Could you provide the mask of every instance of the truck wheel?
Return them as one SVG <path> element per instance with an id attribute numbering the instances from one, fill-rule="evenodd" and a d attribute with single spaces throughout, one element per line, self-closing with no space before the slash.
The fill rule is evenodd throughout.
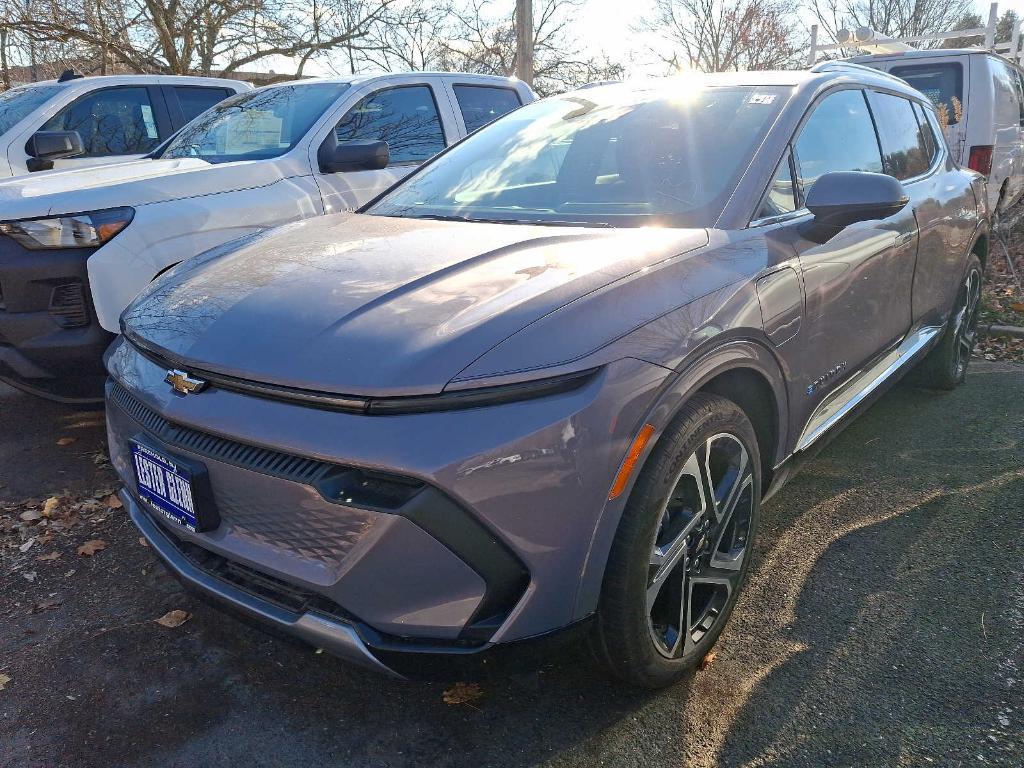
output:
<path id="1" fill-rule="evenodd" d="M 705 656 L 725 627 L 747 573 L 760 509 L 761 465 L 755 432 L 746 414 L 734 403 L 717 395 L 698 394 L 684 407 L 660 439 L 640 473 L 630 495 L 609 555 L 591 643 L 598 660 L 613 674 L 637 687 L 656 688 L 674 683 Z"/>
<path id="2" fill-rule="evenodd" d="M 958 293 L 955 306 L 942 339 L 922 362 L 918 382 L 925 387 L 950 391 L 963 382 L 977 337 L 977 328 L 982 282 L 982 268 L 978 255 L 971 253 L 967 269 Z"/>

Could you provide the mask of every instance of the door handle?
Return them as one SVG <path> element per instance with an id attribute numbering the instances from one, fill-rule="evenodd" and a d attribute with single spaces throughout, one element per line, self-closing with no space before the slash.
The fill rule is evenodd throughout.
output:
<path id="1" fill-rule="evenodd" d="M 916 231 L 912 231 L 914 232 L 902 233 L 896 236 L 896 247 L 900 247 L 907 244 L 911 242 L 917 233 Z"/>

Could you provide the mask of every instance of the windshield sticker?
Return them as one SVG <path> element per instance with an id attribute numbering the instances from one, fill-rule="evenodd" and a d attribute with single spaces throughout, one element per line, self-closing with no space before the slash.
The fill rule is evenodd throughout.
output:
<path id="1" fill-rule="evenodd" d="M 776 98 L 776 94 L 753 94 L 750 98 L 748 103 L 766 105 L 772 104 Z"/>
<path id="2" fill-rule="evenodd" d="M 282 134 L 283 120 L 271 111 L 249 110 L 227 123 L 225 134 L 225 152 L 229 154 L 243 154 L 280 146 L 282 142 Z"/>
<path id="3" fill-rule="evenodd" d="M 152 107 L 148 105 L 141 105 L 141 112 L 147 136 L 150 139 L 158 139 L 158 135 L 153 114 Z"/>

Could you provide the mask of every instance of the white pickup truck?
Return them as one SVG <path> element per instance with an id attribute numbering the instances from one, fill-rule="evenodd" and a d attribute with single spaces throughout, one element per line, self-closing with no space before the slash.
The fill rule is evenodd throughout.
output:
<path id="1" fill-rule="evenodd" d="M 229 241 L 278 225 L 362 206 L 432 156 L 488 122 L 537 97 L 518 79 L 445 73 L 416 73 L 297 81 L 258 89 L 228 99 L 198 117 L 143 159 L 87 169 L 48 172 L 0 181 L 0 379 L 41 396 L 72 402 L 98 399 L 104 375 L 100 356 L 118 329 L 120 313 L 143 288 L 173 265 Z"/>
<path id="2" fill-rule="evenodd" d="M 0 177 L 18 176 L 35 171 L 92 166 L 142 157 L 195 117 L 225 98 L 252 89 L 250 84 L 235 80 L 199 77 L 150 75 L 84 77 L 67 72 L 61 78 L 17 87 L 0 94 Z"/>

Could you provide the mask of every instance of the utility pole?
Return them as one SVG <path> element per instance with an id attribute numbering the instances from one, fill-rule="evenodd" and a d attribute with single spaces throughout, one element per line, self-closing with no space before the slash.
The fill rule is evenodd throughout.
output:
<path id="1" fill-rule="evenodd" d="M 532 0 L 516 0 L 516 39 L 517 43 L 516 56 L 516 76 L 521 80 L 532 87 L 533 81 L 533 63 L 534 53 Z"/>

